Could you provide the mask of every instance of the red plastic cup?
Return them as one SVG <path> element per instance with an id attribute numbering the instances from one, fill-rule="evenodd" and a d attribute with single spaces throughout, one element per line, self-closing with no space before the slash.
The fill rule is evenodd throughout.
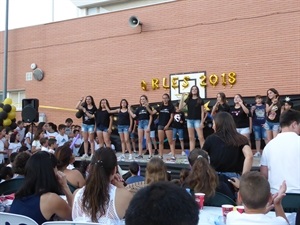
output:
<path id="1" fill-rule="evenodd" d="M 227 214 L 232 211 L 233 211 L 234 206 L 232 205 L 225 204 L 223 205 L 222 206 L 222 211 L 223 217 L 225 217 L 226 219 Z"/>
<path id="2" fill-rule="evenodd" d="M 243 213 L 244 211 L 244 206 L 236 206 L 236 210 L 240 213 Z"/>
<path id="3" fill-rule="evenodd" d="M 205 193 L 195 193 L 195 199 L 199 206 L 199 209 L 202 210 L 204 205 L 204 203 Z"/>

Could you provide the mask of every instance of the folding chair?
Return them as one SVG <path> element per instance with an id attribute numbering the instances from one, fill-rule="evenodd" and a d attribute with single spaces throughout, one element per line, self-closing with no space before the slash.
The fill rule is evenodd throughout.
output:
<path id="1" fill-rule="evenodd" d="M 39 225 L 34 220 L 26 216 L 16 214 L 0 212 L 0 225 Z"/>
<path id="2" fill-rule="evenodd" d="M 24 178 L 14 178 L 16 179 L 11 179 L 0 183 L 0 195 L 5 194 L 3 195 L 11 194 L 17 192 L 23 183 L 24 182 Z"/>
<path id="3" fill-rule="evenodd" d="M 282 200 L 282 205 L 285 212 L 290 212 L 288 213 L 297 212 L 300 208 L 300 194 L 292 193 L 286 193 L 286 195 Z"/>
<path id="4" fill-rule="evenodd" d="M 87 222 L 82 222 L 66 221 L 54 221 L 50 222 L 46 222 L 41 225 L 99 225 L 99 223 Z"/>
<path id="5" fill-rule="evenodd" d="M 223 194 L 219 192 L 216 192 L 214 196 L 205 201 L 204 204 L 206 206 L 211 206 L 220 207 L 224 204 L 229 204 L 235 206 L 236 206 L 236 202 L 231 199 L 231 198 L 226 195 Z"/>

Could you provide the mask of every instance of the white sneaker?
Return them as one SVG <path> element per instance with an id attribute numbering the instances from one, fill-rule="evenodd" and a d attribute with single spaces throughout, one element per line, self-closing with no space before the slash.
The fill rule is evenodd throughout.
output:
<path id="1" fill-rule="evenodd" d="M 133 160 L 133 158 L 132 154 L 129 154 L 129 158 L 127 159 L 132 160 Z"/>
<path id="2" fill-rule="evenodd" d="M 261 155 L 261 153 L 260 152 L 256 152 L 254 155 L 254 157 L 260 157 Z"/>
<path id="3" fill-rule="evenodd" d="M 82 155 L 81 159 L 85 160 L 90 158 L 89 157 L 87 154 L 83 154 L 85 155 Z"/>
<path id="4" fill-rule="evenodd" d="M 181 154 L 182 156 L 186 156 L 185 152 L 183 150 Z"/>

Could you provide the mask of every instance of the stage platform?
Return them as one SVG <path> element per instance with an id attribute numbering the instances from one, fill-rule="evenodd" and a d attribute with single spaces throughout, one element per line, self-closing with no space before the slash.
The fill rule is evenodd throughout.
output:
<path id="1" fill-rule="evenodd" d="M 190 166 L 188 162 L 187 156 L 181 156 L 180 151 L 176 151 L 176 161 L 174 161 L 170 160 L 171 156 L 172 155 L 168 155 L 169 151 L 164 151 L 163 160 L 165 163 L 167 167 L 167 171 L 171 174 L 171 178 L 174 179 L 179 179 L 180 171 L 183 169 L 190 169 Z M 128 171 L 129 170 L 129 166 L 132 161 L 135 161 L 139 163 L 141 170 L 141 175 L 145 177 L 145 171 L 148 160 L 148 155 L 144 155 L 142 159 L 136 159 L 130 160 L 128 159 L 129 153 L 125 154 L 125 160 L 118 160 L 118 164 L 124 172 Z M 255 171 L 259 171 L 260 163 L 260 157 L 254 157 L 253 160 L 252 170 Z M 76 157 L 75 167 L 79 167 L 79 166 L 81 159 L 80 157 Z M 120 154 L 122 153 L 118 152 L 116 154 L 119 159 Z M 133 154 L 134 158 L 138 154 Z M 156 157 L 158 156 L 154 156 L 152 157 Z"/>

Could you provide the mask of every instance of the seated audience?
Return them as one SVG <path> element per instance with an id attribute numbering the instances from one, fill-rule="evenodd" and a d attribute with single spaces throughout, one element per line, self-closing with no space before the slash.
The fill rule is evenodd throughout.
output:
<path id="1" fill-rule="evenodd" d="M 14 175 L 13 171 L 11 167 L 5 166 L 3 165 L 1 169 L 0 170 L 0 183 L 1 183 L 8 180 L 12 179 Z"/>
<path id="2" fill-rule="evenodd" d="M 238 201 L 243 202 L 245 213 L 240 213 L 236 211 L 233 211 L 227 214 L 226 225 L 238 225 L 242 224 L 253 225 L 259 224 L 268 225 L 287 225 L 289 224 L 285 215 L 281 202 L 285 195 L 286 188 L 286 184 L 287 183 L 283 182 L 279 189 L 278 193 L 272 197 L 270 191 L 270 187 L 269 183 L 266 178 L 262 176 L 259 172 L 249 172 L 241 175 L 240 185 L 240 189 L 238 193 Z M 270 207 L 269 208 L 270 203 L 274 205 L 276 217 L 266 215 Z"/>
<path id="3" fill-rule="evenodd" d="M 12 165 L 13 172 L 15 173 L 14 179 L 15 178 L 24 178 L 25 173 L 25 169 L 27 161 L 28 161 L 31 156 L 30 153 L 26 152 L 21 152 L 19 153 L 18 153 Z"/>
<path id="4" fill-rule="evenodd" d="M 12 165 L 14 161 L 16 156 L 17 156 L 18 152 L 13 152 L 15 153 L 11 153 L 11 155 L 9 157 L 9 164 L 7 164 L 7 167 L 12 167 Z"/>
<path id="5" fill-rule="evenodd" d="M 126 212 L 125 217 L 125 221 L 126 225 L 197 225 L 199 218 L 199 209 L 198 205 L 192 196 L 190 195 L 183 189 L 170 182 L 156 182 L 138 191 L 133 198 Z"/>
<path id="6" fill-rule="evenodd" d="M 86 185 L 82 188 L 76 190 L 74 198 L 72 213 L 72 217 L 74 221 L 87 222 L 97 222 L 103 224 L 110 225 L 119 224 L 124 216 L 132 196 L 130 192 L 124 188 L 123 183 L 119 175 L 116 174 L 117 166 L 117 159 L 115 153 L 109 148 L 102 147 L 94 152 L 89 169 L 89 174 L 86 181 Z"/>
<path id="7" fill-rule="evenodd" d="M 129 177 L 126 181 L 127 184 L 135 183 L 136 182 L 144 181 L 145 179 L 144 177 L 139 175 L 140 169 L 140 167 L 138 163 L 134 161 L 135 162 L 131 162 L 129 166 L 129 170 L 131 175 L 131 177 Z"/>
<path id="8" fill-rule="evenodd" d="M 146 169 L 145 181 L 137 182 L 128 185 L 125 187 L 133 193 L 135 193 L 140 189 L 152 183 L 160 181 L 168 181 L 168 175 L 166 166 L 162 159 L 157 157 L 153 157 L 147 164 Z"/>
<path id="9" fill-rule="evenodd" d="M 235 201 L 235 192 L 232 185 L 228 181 L 229 177 L 222 174 L 217 174 L 215 170 L 210 166 L 209 161 L 209 157 L 207 153 L 203 150 L 195 148 L 190 154 L 188 158 L 190 164 L 192 168 L 189 175 L 186 180 L 185 184 L 183 186 L 191 189 L 191 193 L 197 193 L 201 192 L 206 194 L 204 198 L 208 199 L 214 196 L 216 191 L 226 195 Z"/>
<path id="10" fill-rule="evenodd" d="M 281 184 L 282 180 L 286 180 L 287 186 L 287 193 L 296 193 L 300 194 L 300 174 L 299 170 L 300 160 L 300 112 L 295 110 L 290 109 L 290 110 L 285 111 L 281 114 L 280 119 L 281 133 L 280 133 L 266 145 L 262 154 L 260 171 L 268 180 L 270 184 L 272 193 L 276 193 Z"/>
<path id="11" fill-rule="evenodd" d="M 180 178 L 180 184 L 183 185 L 185 183 L 186 179 L 189 175 L 190 171 L 187 169 L 182 169 L 180 172 L 180 176 L 179 174 Z"/>
<path id="12" fill-rule="evenodd" d="M 10 212 L 30 217 L 39 224 L 52 220 L 53 216 L 56 215 L 63 220 L 71 220 L 71 206 L 73 198 L 68 186 L 65 175 L 61 172 L 56 170 L 56 158 L 51 154 L 44 151 L 40 151 L 31 156 L 26 165 L 25 172 L 25 180 L 19 191 L 15 194 L 15 198 L 11 206 Z M 59 196 L 62 192 L 66 195 L 67 202 Z"/>
<path id="13" fill-rule="evenodd" d="M 18 152 L 19 149 L 22 145 L 19 140 L 20 136 L 18 132 L 13 132 L 15 133 L 11 133 L 10 138 L 10 143 L 8 147 L 8 155 L 9 155 L 14 152 Z"/>
<path id="14" fill-rule="evenodd" d="M 55 157 L 56 157 L 58 162 L 57 165 L 58 170 L 63 172 L 66 176 L 67 182 L 76 188 L 80 188 L 84 186 L 85 184 L 85 180 L 83 176 L 80 171 L 75 169 L 73 170 L 67 169 L 68 165 L 74 163 L 75 159 L 75 158 L 72 153 L 72 151 L 68 145 L 64 145 L 60 147 L 59 146 L 55 153 Z"/>
<path id="15" fill-rule="evenodd" d="M 214 117 L 213 124 L 213 128 L 215 131 L 215 133 L 207 137 L 204 144 L 203 149 L 208 152 L 208 154 L 210 157 L 210 165 L 218 172 L 226 175 L 230 177 L 238 177 L 242 174 L 251 170 L 252 167 L 253 157 L 252 151 L 249 145 L 247 138 L 236 131 L 236 127 L 234 121 L 232 117 L 229 113 L 225 112 L 218 112 Z"/>

